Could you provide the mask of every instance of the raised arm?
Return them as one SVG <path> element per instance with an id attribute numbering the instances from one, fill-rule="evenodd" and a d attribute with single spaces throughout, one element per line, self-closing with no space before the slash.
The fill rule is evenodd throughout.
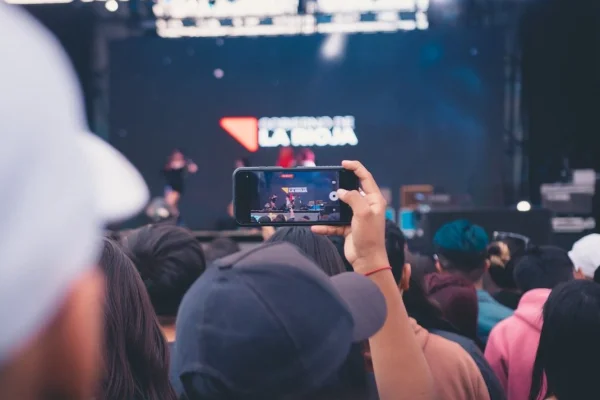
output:
<path id="1" fill-rule="evenodd" d="M 359 179 L 364 195 L 356 191 L 338 190 L 338 197 L 353 209 L 353 218 L 350 227 L 312 226 L 313 231 L 320 234 L 345 236 L 345 254 L 355 271 L 369 277 L 380 289 L 386 299 L 388 314 L 383 328 L 369 340 L 373 366 L 380 400 L 404 400 L 435 399 L 435 394 L 429 369 L 422 351 L 415 337 L 399 290 L 392 274 L 385 247 L 385 214 L 386 202 L 372 176 L 366 168 L 358 161 L 343 161 L 343 167 L 354 172 Z"/>

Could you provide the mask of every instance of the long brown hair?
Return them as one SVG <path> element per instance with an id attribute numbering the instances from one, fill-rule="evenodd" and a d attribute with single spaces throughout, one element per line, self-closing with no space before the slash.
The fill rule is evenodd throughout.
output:
<path id="1" fill-rule="evenodd" d="M 98 398 L 104 400 L 176 400 L 176 395 L 169 381 L 169 350 L 162 333 L 145 287 L 133 263 L 114 242 L 105 239 L 100 265 L 106 276 L 107 295 L 105 313 L 104 376 Z"/>

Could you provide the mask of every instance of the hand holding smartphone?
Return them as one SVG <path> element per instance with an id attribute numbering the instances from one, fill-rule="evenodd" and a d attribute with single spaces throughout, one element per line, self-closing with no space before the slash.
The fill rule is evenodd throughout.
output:
<path id="1" fill-rule="evenodd" d="M 341 225 L 349 225 L 352 218 L 352 210 L 348 205 L 340 201 L 337 196 L 337 189 L 355 190 L 359 188 L 359 183 L 355 173 L 338 166 L 330 167 L 287 168 L 267 167 L 254 167 L 238 168 L 233 175 L 234 211 L 236 222 L 242 226 Z"/>

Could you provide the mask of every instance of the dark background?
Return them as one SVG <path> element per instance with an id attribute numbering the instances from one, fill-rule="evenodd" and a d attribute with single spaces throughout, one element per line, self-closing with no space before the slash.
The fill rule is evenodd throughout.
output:
<path id="1" fill-rule="evenodd" d="M 163 183 L 160 172 L 172 147 L 180 147 L 199 165 L 199 173 L 189 177 L 181 208 L 187 225 L 193 228 L 210 228 L 218 217 L 223 215 L 231 196 L 231 176 L 235 158 L 248 156 L 253 165 L 274 165 L 279 149 L 263 149 L 250 154 L 218 126 L 220 118 L 230 116 L 278 117 L 351 115 L 355 117 L 359 145 L 336 148 L 315 148 L 318 165 L 337 165 L 343 159 L 359 158 L 370 168 L 381 186 L 391 187 L 396 203 L 400 185 L 430 183 L 450 193 L 470 194 L 477 206 L 502 206 L 503 202 L 501 169 L 503 97 L 503 36 L 500 30 L 453 28 L 436 30 L 350 36 L 343 60 L 336 62 L 323 61 L 319 55 L 324 36 L 174 40 L 151 38 L 129 39 L 111 44 L 110 108 L 111 140 L 143 173 L 154 195 L 162 195 Z M 223 79 L 216 79 L 214 72 L 218 67 L 224 71 Z"/>

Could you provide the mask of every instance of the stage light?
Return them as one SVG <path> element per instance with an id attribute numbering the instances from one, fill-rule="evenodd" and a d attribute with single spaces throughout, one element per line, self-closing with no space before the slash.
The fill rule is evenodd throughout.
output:
<path id="1" fill-rule="evenodd" d="M 429 28 L 427 11 L 431 2 L 439 1 L 456 2 L 465 0 L 279 0 L 153 0 L 154 4 L 152 9 L 157 20 L 157 32 L 159 36 L 172 38 L 181 37 L 224 37 L 247 36 L 271 36 L 346 33 L 392 32 L 418 29 L 423 30 Z M 159 19 L 169 20 L 168 24 L 158 24 Z M 50 0 L 11 0 L 15 1 L 52 1 Z"/>
<path id="2" fill-rule="evenodd" d="M 520 201 L 517 205 L 516 207 L 518 211 L 523 212 L 527 212 L 531 210 L 531 204 L 527 201 Z"/>
<path id="3" fill-rule="evenodd" d="M 220 79 L 223 78 L 224 74 L 224 71 L 222 69 L 218 68 L 213 71 L 215 72 L 213 72 L 216 79 Z"/>
<path id="4" fill-rule="evenodd" d="M 328 61 L 333 61 L 341 59 L 343 56 L 345 51 L 347 40 L 347 35 L 344 33 L 332 33 L 325 39 L 322 45 L 320 50 L 322 58 Z"/>
<path id="5" fill-rule="evenodd" d="M 115 0 L 107 0 L 105 4 L 106 9 L 110 12 L 115 12 L 118 10 L 119 6 L 117 1 Z"/>
<path id="6" fill-rule="evenodd" d="M 13 4 L 27 5 L 40 4 L 57 4 L 70 3 L 74 1 L 72 0 L 5 0 L 6 3 Z"/>

